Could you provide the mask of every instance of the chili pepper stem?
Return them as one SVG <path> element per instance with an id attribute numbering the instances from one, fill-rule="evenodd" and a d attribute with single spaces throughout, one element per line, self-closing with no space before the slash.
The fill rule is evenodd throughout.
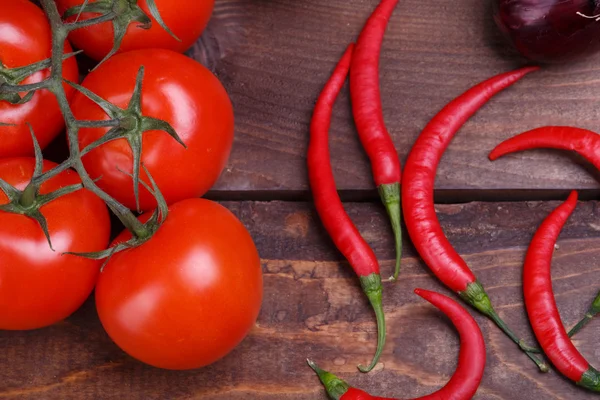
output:
<path id="1" fill-rule="evenodd" d="M 324 386 L 329 396 L 334 400 L 340 400 L 343 395 L 349 390 L 349 386 L 347 383 L 331 373 L 323 370 L 318 367 L 313 361 L 308 359 L 307 362 L 308 364 L 315 372 Z"/>
<path id="2" fill-rule="evenodd" d="M 600 291 L 592 304 L 583 318 L 568 332 L 568 336 L 571 337 L 578 333 L 581 329 L 587 325 L 596 315 L 600 313 Z"/>
<path id="3" fill-rule="evenodd" d="M 590 366 L 587 371 L 584 372 L 581 378 L 577 383 L 577 385 L 581 386 L 588 389 L 596 392 L 600 391 L 600 372 L 595 369 L 594 367 Z"/>
<path id="4" fill-rule="evenodd" d="M 568 332 L 568 336 L 571 337 L 575 335 L 593 319 L 594 315 L 590 314 L 591 313 L 586 313 L 584 317 Z"/>
<path id="5" fill-rule="evenodd" d="M 478 281 L 468 284 L 466 290 L 458 293 L 464 300 L 493 321 L 514 343 L 518 345 L 521 350 L 535 363 L 541 372 L 548 372 L 549 368 L 547 364 L 540 360 L 533 354 L 540 351 L 524 344 L 524 341 L 517 336 L 500 317 L 494 309 L 489 298 L 483 286 Z"/>
<path id="6" fill-rule="evenodd" d="M 386 325 L 382 302 L 382 282 L 379 274 L 374 273 L 367 276 L 361 276 L 360 280 L 363 290 L 370 302 L 375 313 L 376 317 L 378 336 L 378 342 L 375 355 L 369 366 L 365 367 L 361 365 L 357 366 L 359 370 L 364 373 L 370 372 L 377 364 L 382 353 L 386 339 Z"/>
<path id="7" fill-rule="evenodd" d="M 386 208 L 392 227 L 394 233 L 396 253 L 396 262 L 394 274 L 389 279 L 389 281 L 396 281 L 399 275 L 401 266 L 402 250 L 401 208 L 400 195 L 400 186 L 398 182 L 393 184 L 381 184 L 378 188 L 381 199 Z"/>

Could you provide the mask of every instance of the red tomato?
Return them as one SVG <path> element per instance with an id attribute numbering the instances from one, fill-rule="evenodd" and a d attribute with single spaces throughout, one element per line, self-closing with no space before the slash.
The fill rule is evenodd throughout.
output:
<path id="1" fill-rule="evenodd" d="M 101 322 L 111 338 L 127 353 L 144 362 L 157 367 L 177 370 L 198 368 L 212 363 L 229 353 L 247 334 L 256 321 L 262 300 L 262 276 L 259 256 L 248 231 L 232 213 L 217 203 L 202 199 L 188 199 L 171 206 L 168 218 L 151 239 L 139 247 L 115 254 L 101 273 L 96 289 L 96 303 Z M 131 238 L 126 230 L 116 239 L 113 245 Z M 140 218 L 147 221 L 150 214 L 146 214 Z"/>
<path id="2" fill-rule="evenodd" d="M 0 0 L 0 64 L 8 68 L 12 68 L 24 66 L 49 58 L 51 54 L 51 33 L 50 26 L 42 10 L 27 0 Z M 25 123 L 31 123 L 42 148 L 48 145 L 65 126 L 59 107 L 53 94 L 46 90 L 39 90 L 33 97 L 31 101 L 21 105 L 13 105 L 5 101 L 0 101 L 0 123 L 13 124 L 17 127 L 0 126 L 0 158 L 7 157 L 33 155 L 33 146 L 29 129 Z M 78 82 L 78 69 L 76 59 L 72 57 L 63 62 L 63 77 L 72 81 Z M 49 76 L 49 69 L 34 74 L 24 80 L 23 84 L 38 83 Z M 71 95 L 73 90 L 70 86 L 64 85 L 67 95 Z M 69 54 L 72 50 L 69 44 L 65 42 L 65 52 Z"/>
<path id="3" fill-rule="evenodd" d="M 182 53 L 188 49 L 201 35 L 208 23 L 214 7 L 214 0 L 155 0 L 156 5 L 163 20 L 167 26 L 181 41 L 181 43 L 167 33 L 156 21 L 149 12 L 146 0 L 139 0 L 138 4 L 142 9 L 152 20 L 152 27 L 146 30 L 138 27 L 138 22 L 131 23 L 123 40 L 119 51 L 123 52 L 145 48 L 161 48 L 168 49 Z M 82 29 L 71 32 L 69 38 L 76 47 L 83 50 L 89 56 L 98 61 L 104 58 L 113 47 L 114 34 L 112 22 L 107 22 Z M 81 5 L 84 0 L 56 0 L 60 12 L 62 13 L 71 7 Z M 83 13 L 80 19 L 84 20 L 100 15 L 95 13 Z M 89 4 L 96 1 L 91 0 Z"/>
<path id="4" fill-rule="evenodd" d="M 83 83 L 85 87 L 121 108 L 126 108 L 133 92 L 137 73 L 141 65 L 146 66 L 142 94 L 142 112 L 146 116 L 162 119 L 170 123 L 187 146 L 187 150 L 164 131 L 149 131 L 143 134 L 142 162 L 152 175 L 169 204 L 188 198 L 201 196 L 213 186 L 226 164 L 232 146 L 234 126 L 232 105 L 225 90 L 217 78 L 207 69 L 193 60 L 173 51 L 153 49 L 132 51 L 114 56 L 88 75 Z M 83 157 L 83 162 L 93 178 L 103 177 L 97 184 L 104 190 L 120 202 L 133 209 L 135 205 L 132 178 L 122 171 L 132 173 L 133 159 L 129 143 L 123 138 L 106 143 Z M 77 118 L 87 120 L 109 119 L 102 109 L 78 92 L 73 98 L 72 109 Z M 82 148 L 106 134 L 107 128 L 80 130 L 80 144 Z M 157 206 L 154 197 L 140 185 L 140 206 L 142 210 L 149 210 Z M 142 170 L 141 177 L 146 177 Z"/>
<path id="5" fill-rule="evenodd" d="M 108 243 L 110 231 L 109 215 L 103 201 L 87 190 L 80 190 L 59 198 L 41 207 L 40 211 L 46 218 L 53 246 L 56 251 L 52 251 L 38 223 L 29 217 L 0 211 L 0 329 L 17 330 L 41 328 L 62 320 L 78 309 L 90 294 L 96 282 L 101 262 L 70 255 L 61 255 L 65 252 L 89 252 L 104 250 Z M 35 162 L 33 158 L 12 158 L 0 160 L 0 177 L 22 191 L 33 176 Z M 73 170 L 67 170 L 43 184 L 40 190 L 42 194 L 70 185 L 80 183 L 78 175 Z M 57 165 L 45 160 L 43 170 L 48 170 Z M 8 200 L 0 190 L 0 204 L 6 204 Z"/>

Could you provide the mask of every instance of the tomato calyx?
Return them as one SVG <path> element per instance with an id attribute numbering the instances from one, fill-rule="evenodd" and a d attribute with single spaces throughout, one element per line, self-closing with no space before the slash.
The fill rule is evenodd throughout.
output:
<path id="1" fill-rule="evenodd" d="M 151 216 L 148 221 L 142 224 L 143 230 L 136 230 L 135 227 L 129 226 L 125 223 L 127 228 L 132 234 L 132 238 L 127 241 L 118 244 L 105 250 L 97 252 L 81 253 L 65 253 L 98 260 L 106 259 L 101 268 L 101 271 L 114 254 L 124 250 L 137 247 L 148 241 L 158 230 L 168 215 L 168 206 L 157 185 L 149 172 L 144 165 L 142 165 L 151 183 L 152 188 L 143 181 L 141 183 L 156 199 L 158 206 Z M 113 212 L 118 212 L 111 207 L 111 203 L 106 203 Z"/>
<path id="2" fill-rule="evenodd" d="M 48 87 L 49 83 L 47 79 L 36 83 L 21 85 L 20 83 L 30 76 L 38 72 L 48 69 L 51 65 L 51 59 L 46 59 L 31 64 L 19 67 L 11 68 L 6 67 L 0 59 L 0 101 L 6 101 L 14 105 L 18 105 L 26 103 L 31 100 L 36 91 Z M 66 54 L 62 57 L 63 61 L 82 52 L 78 51 Z M 24 92 L 28 92 L 23 96 L 19 94 Z"/>
<path id="3" fill-rule="evenodd" d="M 0 188 L 8 198 L 9 202 L 0 206 L 0 211 L 10 213 L 23 215 L 33 219 L 39 224 L 45 236 L 52 251 L 54 251 L 49 233 L 46 219 L 41 211 L 41 207 L 63 196 L 77 191 L 83 188 L 83 184 L 76 184 L 63 187 L 55 191 L 44 194 L 40 194 L 40 184 L 36 183 L 36 179 L 43 175 L 43 158 L 41 150 L 31 126 L 29 126 L 34 146 L 35 154 L 35 167 L 33 175 L 30 182 L 24 190 L 19 190 L 2 179 L 0 179 Z"/>
<path id="4" fill-rule="evenodd" d="M 83 12 L 98 13 L 107 19 L 112 21 L 114 38 L 113 48 L 111 50 L 98 65 L 101 64 L 117 52 L 120 47 L 124 37 L 130 24 L 136 22 L 138 23 L 137 27 L 143 29 L 149 29 L 152 25 L 152 19 L 142 9 L 138 4 L 139 0 L 100 0 L 89 4 L 87 0 L 81 5 L 73 7 L 65 11 L 63 18 L 71 17 L 77 15 L 76 21 Z M 177 41 L 181 41 L 170 29 L 165 23 L 160 14 L 154 0 L 145 0 L 151 15 L 165 31 Z"/>
<path id="5" fill-rule="evenodd" d="M 100 107 L 110 118 L 114 125 L 106 134 L 86 147 L 81 152 L 81 156 L 102 145 L 110 141 L 122 138 L 127 140 L 131 149 L 133 158 L 133 165 L 132 172 L 134 194 L 137 208 L 139 211 L 139 192 L 141 159 L 143 142 L 142 137 L 145 132 L 155 130 L 164 131 L 185 148 L 187 147 L 172 126 L 166 121 L 146 116 L 142 114 L 142 86 L 144 74 L 144 66 L 139 69 L 136 79 L 136 84 L 127 109 L 123 109 L 105 100 L 88 89 L 72 82 L 67 82 Z"/>
<path id="6" fill-rule="evenodd" d="M 34 84 L 26 85 L 18 85 L 29 76 L 35 73 L 43 70 L 49 67 L 51 63 L 51 59 L 47 59 L 26 66 L 13 68 L 7 68 L 0 60 L 0 101 L 6 101 L 14 105 L 23 104 L 31 100 L 35 91 L 45 86 L 47 82 L 43 81 Z M 20 96 L 20 92 L 27 92 L 24 96 Z"/>

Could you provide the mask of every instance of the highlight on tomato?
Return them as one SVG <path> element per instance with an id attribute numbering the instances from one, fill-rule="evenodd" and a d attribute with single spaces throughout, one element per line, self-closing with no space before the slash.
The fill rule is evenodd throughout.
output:
<path id="1" fill-rule="evenodd" d="M 74 255 L 62 254 L 66 252 L 91 252 L 106 249 L 109 240 L 110 222 L 107 208 L 101 199 L 85 189 L 80 189 L 41 206 L 39 210 L 45 217 L 54 252 L 51 248 L 38 222 L 28 216 L 0 211 L 0 330 L 22 330 L 46 327 L 66 318 L 80 307 L 91 293 L 96 282 L 102 261 L 92 260 Z M 20 190 L 24 190 L 33 176 L 35 162 L 34 158 L 10 158 L 0 160 L 0 178 Z M 41 195 L 82 182 L 73 170 L 66 170 L 42 184 L 40 190 Z M 49 161 L 44 161 L 43 170 L 47 171 L 57 165 Z M 0 190 L 0 206 L 8 202 L 7 196 Z"/>
<path id="2" fill-rule="evenodd" d="M 41 9 L 28 0 L 0 0 L 0 25 L 1 29 L 0 40 L 0 85 L 7 83 L 13 85 L 39 83 L 50 75 L 48 67 L 40 70 L 27 71 L 22 68 L 47 59 L 51 56 L 51 30 L 48 20 Z M 16 99 L 13 93 L 10 96 L 6 94 L 0 95 L 0 124 L 0 157 L 30 156 L 34 154 L 32 139 L 26 122 L 31 123 L 41 148 L 45 147 L 60 133 L 64 126 L 62 115 L 54 95 L 47 90 L 37 90 L 27 102 L 27 93 L 19 93 Z M 63 62 L 63 78 L 73 81 L 78 81 L 78 69 L 76 59 L 71 57 Z M 65 53 L 72 52 L 71 46 L 65 42 Z M 73 89 L 65 85 L 68 97 L 73 93 Z"/>
<path id="3" fill-rule="evenodd" d="M 241 222 L 228 210 L 217 203 L 203 199 L 188 199 L 170 206 L 167 219 L 151 238 L 140 246 L 114 254 L 100 274 L 95 294 L 98 313 L 104 328 L 115 343 L 131 356 L 155 367 L 178 370 L 199 368 L 215 362 L 227 354 L 242 341 L 255 323 L 261 306 L 263 289 L 262 272 L 258 253 L 250 235 Z M 110 246 L 124 242 L 132 236 L 125 230 Z M 145 222 L 151 216 L 148 212 L 139 219 Z"/>
<path id="4" fill-rule="evenodd" d="M 117 4 L 122 11 L 119 20 L 126 21 L 120 29 L 125 32 L 118 52 L 124 52 L 146 48 L 163 48 L 182 53 L 188 49 L 200 36 L 206 27 L 212 14 L 215 0 L 153 0 L 163 23 L 171 33 L 166 30 L 152 14 L 147 0 L 90 0 L 85 9 L 97 12 L 83 12 L 79 20 L 84 20 L 102 15 L 110 10 L 114 10 Z M 82 50 L 89 56 L 97 61 L 101 60 L 110 53 L 114 43 L 114 24 L 116 20 L 98 24 L 71 32 L 69 38 L 74 46 Z M 85 0 L 56 0 L 59 11 L 63 15 L 68 10 L 82 5 Z M 138 16 L 145 16 L 150 23 L 150 27 L 146 30 L 142 26 L 146 24 Z M 73 21 L 77 16 L 66 17 L 66 21 Z"/>
<path id="5" fill-rule="evenodd" d="M 91 151 L 83 157 L 83 163 L 93 179 L 103 177 L 97 182 L 100 188 L 131 209 L 137 209 L 132 176 L 134 163 L 133 143 L 141 147 L 141 163 L 149 170 L 169 205 L 187 198 L 199 197 L 206 193 L 215 183 L 226 165 L 232 146 L 234 134 L 234 122 L 233 107 L 226 91 L 220 82 L 207 68 L 185 56 L 168 50 L 145 49 L 115 55 L 89 74 L 83 82 L 82 86 L 122 109 L 130 108 L 139 70 L 143 65 L 144 71 L 141 93 L 141 114 L 133 117 L 128 127 L 123 128 L 119 137 Z M 82 120 L 106 120 L 111 119 L 104 110 L 79 91 L 73 98 L 71 104 L 75 116 Z M 167 122 L 175 131 L 185 147 L 164 130 L 146 130 L 141 117 L 149 117 Z M 81 149 L 105 135 L 110 128 L 86 128 L 80 130 L 79 137 Z M 138 184 L 140 209 L 146 211 L 156 207 L 156 202 L 151 192 Z M 143 171 L 139 177 L 149 185 L 147 177 Z"/>

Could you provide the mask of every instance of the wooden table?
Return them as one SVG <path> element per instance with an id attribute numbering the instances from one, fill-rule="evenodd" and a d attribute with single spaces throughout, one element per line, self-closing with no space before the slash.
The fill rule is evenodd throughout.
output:
<path id="1" fill-rule="evenodd" d="M 409 398 L 433 392 L 444 384 L 457 365 L 458 335 L 440 313 L 411 292 L 417 286 L 449 294 L 422 263 L 407 240 L 401 282 L 386 285 L 384 301 L 388 322 L 388 344 L 376 370 L 367 375 L 358 372 L 355 365 L 371 360 L 376 342 L 374 317 L 350 269 L 325 234 L 310 202 L 305 165 L 309 118 L 316 97 L 346 45 L 354 39 L 377 0 L 218 0 L 211 27 L 189 54 L 214 70 L 230 93 L 236 109 L 236 141 L 228 167 L 209 197 L 221 201 L 237 214 L 252 233 L 261 255 L 265 282 L 264 304 L 258 322 L 248 338 L 228 357 L 199 371 L 171 372 L 148 367 L 130 358 L 112 343 L 99 323 L 92 298 L 68 320 L 47 329 L 28 332 L 0 332 L 0 399 L 89 399 L 324 400 L 327 396 L 304 360 L 308 357 L 357 386 L 379 395 Z M 524 312 L 521 285 L 522 259 L 535 228 L 571 189 L 578 189 L 584 199 L 561 236 L 553 265 L 554 288 L 563 321 L 570 328 L 598 292 L 600 255 L 600 213 L 596 199 L 600 193 L 596 172 L 576 156 L 552 151 L 533 151 L 490 163 L 485 156 L 495 144 L 523 130 L 547 124 L 570 124 L 591 129 L 598 129 L 599 56 L 577 64 L 543 69 L 496 97 L 460 131 L 442 161 L 436 183 L 439 219 L 450 240 L 476 273 L 504 319 L 530 342 L 534 340 Z M 402 159 L 424 125 L 445 103 L 488 76 L 525 64 L 498 35 L 490 17 L 490 0 L 447 0 L 435 2 L 403 0 L 396 10 L 386 36 L 381 62 L 382 93 L 385 117 Z M 346 88 L 336 107 L 331 134 L 332 158 L 339 190 L 349 212 L 381 261 L 384 274 L 391 273 L 394 255 L 390 229 L 372 183 L 369 166 L 356 138 Z M 473 311 L 485 336 L 488 360 L 484 379 L 475 399 L 586 399 L 595 397 L 553 372 L 541 374 L 493 324 Z M 592 363 L 600 366 L 597 337 L 600 321 L 593 321 L 573 342 Z"/>

